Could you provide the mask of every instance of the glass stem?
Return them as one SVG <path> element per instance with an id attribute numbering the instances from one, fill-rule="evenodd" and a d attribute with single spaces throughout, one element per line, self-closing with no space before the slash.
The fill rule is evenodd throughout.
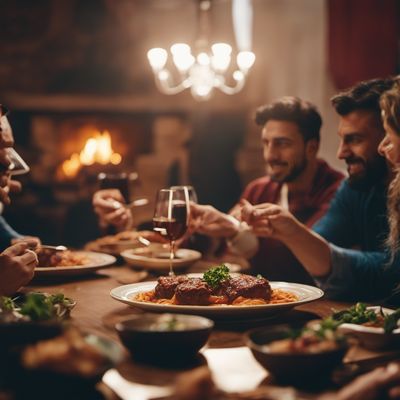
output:
<path id="1" fill-rule="evenodd" d="M 175 276 L 175 274 L 172 267 L 173 263 L 174 255 L 175 241 L 171 241 L 170 244 L 170 265 L 169 276 Z"/>

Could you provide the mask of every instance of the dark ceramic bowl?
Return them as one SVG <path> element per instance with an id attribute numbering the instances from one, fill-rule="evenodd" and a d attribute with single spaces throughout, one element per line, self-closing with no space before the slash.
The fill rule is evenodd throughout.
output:
<path id="1" fill-rule="evenodd" d="M 139 361 L 150 362 L 155 362 L 158 364 L 175 364 L 187 360 L 193 359 L 201 348 L 206 344 L 214 324 L 211 320 L 198 316 L 175 314 L 142 314 L 116 324 L 116 329 L 122 342 L 127 348 L 134 359 Z"/>
<path id="2" fill-rule="evenodd" d="M 275 379 L 281 383 L 292 384 L 300 386 L 306 386 L 308 382 L 315 383 L 319 380 L 328 379 L 334 368 L 340 365 L 345 354 L 348 348 L 346 342 L 338 344 L 338 347 L 332 350 L 315 353 L 308 353 L 270 352 L 268 348 L 268 344 L 276 340 L 287 338 L 287 333 L 290 327 L 286 325 L 281 326 L 257 328 L 246 333 L 246 344 L 251 350 L 257 361 L 275 377 Z"/>
<path id="3" fill-rule="evenodd" d="M 90 375 L 86 376 L 79 375 L 75 373 L 58 372 L 51 368 L 46 367 L 31 369 L 26 368 L 22 365 L 20 353 L 18 352 L 9 355 L 8 364 L 8 368 L 3 375 L 5 379 L 3 386 L 11 389 L 16 394 L 16 398 L 26 399 L 24 398 L 58 399 L 62 400 L 75 398 L 96 399 L 101 397 L 94 397 L 94 387 L 101 379 L 104 373 L 122 360 L 123 356 L 122 350 L 116 342 L 93 334 L 89 334 L 84 337 L 86 342 L 96 349 L 101 354 L 103 358 L 102 362 L 97 365 Z M 20 382 L 24 382 L 23 386 Z"/>

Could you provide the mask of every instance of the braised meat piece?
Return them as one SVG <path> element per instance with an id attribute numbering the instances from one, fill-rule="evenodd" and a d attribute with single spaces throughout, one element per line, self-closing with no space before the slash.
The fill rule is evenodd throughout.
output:
<path id="1" fill-rule="evenodd" d="M 62 257 L 60 253 L 56 252 L 52 249 L 48 249 L 39 247 L 39 248 L 35 251 L 38 257 L 38 266 L 42 268 L 54 267 L 60 264 Z"/>
<path id="2" fill-rule="evenodd" d="M 202 279 L 198 278 L 191 278 L 180 284 L 176 287 L 175 293 L 177 301 L 181 304 L 192 305 L 205 305 L 209 304 L 209 297 L 211 294 L 211 290 L 209 286 Z"/>
<path id="3" fill-rule="evenodd" d="M 241 296 L 248 298 L 259 298 L 267 300 L 271 299 L 272 290 L 268 281 L 264 278 L 260 278 L 248 275 L 243 275 L 239 276 L 233 277 L 228 281 L 230 282 L 225 286 L 225 293 L 228 297 L 231 302 L 238 297 Z"/>
<path id="4" fill-rule="evenodd" d="M 187 276 L 164 276 L 158 278 L 158 283 L 155 289 L 155 294 L 157 298 L 171 299 L 175 293 L 175 289 L 179 284 L 188 280 Z"/>

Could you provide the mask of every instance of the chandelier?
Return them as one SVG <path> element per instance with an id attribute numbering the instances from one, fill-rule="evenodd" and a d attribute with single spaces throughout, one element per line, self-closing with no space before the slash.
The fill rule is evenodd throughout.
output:
<path id="1" fill-rule="evenodd" d="M 226 43 L 213 43 L 210 48 L 208 43 L 209 19 L 208 15 L 211 5 L 210 0 L 199 0 L 199 34 L 193 50 L 187 43 L 176 43 L 171 46 L 170 51 L 175 71 L 171 72 L 166 66 L 168 61 L 168 52 L 162 48 L 153 48 L 148 51 L 147 57 L 154 74 L 156 85 L 161 92 L 170 95 L 176 94 L 190 88 L 191 93 L 196 100 L 207 100 L 212 96 L 214 87 L 229 95 L 237 93 L 244 87 L 247 75 L 255 60 L 255 54 L 248 50 L 239 51 L 236 56 L 236 66 L 232 73 L 232 47 Z M 247 2 L 249 11 L 247 15 L 251 16 L 251 4 Z M 245 4 L 246 0 L 240 0 L 235 4 Z M 247 13 L 240 11 L 242 15 Z M 232 81 L 231 85 L 226 81 Z"/>

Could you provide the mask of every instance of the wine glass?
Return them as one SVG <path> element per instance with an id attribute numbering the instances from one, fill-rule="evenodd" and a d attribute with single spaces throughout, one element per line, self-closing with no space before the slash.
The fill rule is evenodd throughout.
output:
<path id="1" fill-rule="evenodd" d="M 190 203 L 191 202 L 198 203 L 198 197 L 196 192 L 193 186 L 187 185 L 183 185 L 179 186 L 171 186 L 170 189 L 179 190 L 187 190 Z"/>
<path id="2" fill-rule="evenodd" d="M 132 195 L 132 188 L 133 184 L 138 178 L 138 174 L 134 172 L 130 173 L 124 172 L 113 173 L 109 173 L 101 172 L 98 176 L 99 185 L 100 189 L 118 189 L 121 193 L 124 199 L 126 204 L 130 203 Z"/>
<path id="3" fill-rule="evenodd" d="M 193 186 L 189 185 L 181 185 L 179 186 L 171 186 L 170 188 L 172 189 L 186 191 L 184 195 L 188 197 L 189 208 L 188 206 L 188 224 L 190 227 L 190 204 L 191 202 L 196 203 L 198 203 L 198 197 L 196 192 Z M 185 240 L 186 244 L 190 247 L 195 247 L 196 245 L 196 239 L 193 233 L 189 227 L 188 226 L 188 230 L 186 234 L 186 238 Z"/>
<path id="4" fill-rule="evenodd" d="M 175 241 L 184 236 L 188 226 L 189 202 L 188 191 L 180 189 L 162 189 L 158 191 L 153 219 L 153 229 L 163 237 L 168 239 L 170 244 L 170 268 L 169 275 L 173 277 L 174 273 L 172 267 L 174 256 Z"/>

